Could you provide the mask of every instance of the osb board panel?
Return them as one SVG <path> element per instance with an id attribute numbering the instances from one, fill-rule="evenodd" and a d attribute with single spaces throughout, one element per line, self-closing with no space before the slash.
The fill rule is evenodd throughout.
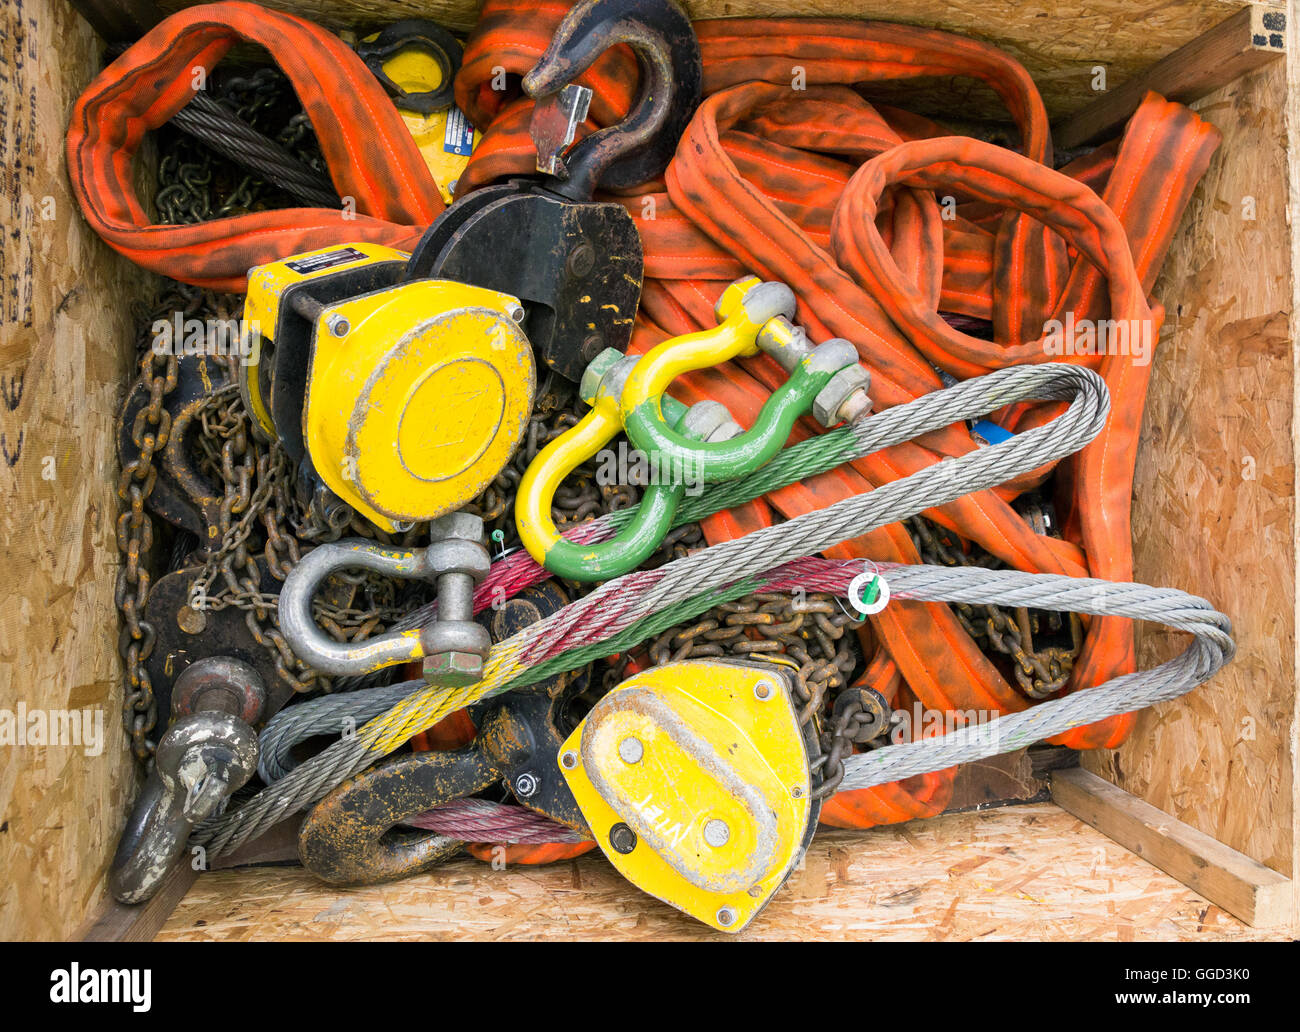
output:
<path id="1" fill-rule="evenodd" d="M 140 276 L 105 247 L 80 218 L 63 170 L 63 135 L 72 101 L 98 68 L 99 47 L 88 28 L 63 0 L 7 0 L 4 35 L 0 37 L 0 224 L 5 228 L 0 253 L 0 386 L 4 386 L 0 417 L 0 571 L 0 718 L 10 732 L 0 754 L 0 939 L 65 937 L 103 898 L 103 877 L 131 790 L 131 769 L 121 725 L 122 686 L 116 658 L 113 417 L 128 368 L 130 320 L 126 302 L 139 291 Z M 100 748 L 78 736 L 81 745 L 34 745 L 41 722 L 73 710 L 100 731 Z M 23 707 L 22 738 L 13 732 Z"/>
<path id="2" fill-rule="evenodd" d="M 1003 48 L 1024 64 L 1038 85 L 1053 119 L 1073 112 L 1097 97 L 1091 86 L 1096 65 L 1105 66 L 1108 85 L 1112 87 L 1223 20 L 1246 4 L 1212 0 L 1164 0 L 1158 3 L 1129 0 L 1077 0 L 1069 5 L 1046 0 L 900 0 L 875 7 L 853 0 L 686 0 L 683 4 L 694 19 L 743 16 L 866 17 L 947 29 L 988 41 Z M 301 14 L 333 28 L 379 25 L 405 17 L 428 17 L 459 31 L 472 27 L 480 0 L 270 0 L 264 5 Z M 991 91 L 977 88 L 967 79 L 928 85 L 912 92 L 909 105 L 935 115 L 961 108 L 967 113 L 1009 119 Z M 193 5 L 182 0 L 164 0 L 162 7 L 172 10 Z M 891 90 L 888 96 L 901 100 L 901 95 Z"/>
<path id="3" fill-rule="evenodd" d="M 1085 765 L 1172 815 L 1287 876 L 1293 876 L 1294 842 L 1293 724 L 1296 716 L 1293 411 L 1290 233 L 1286 208 L 1285 69 L 1281 61 L 1204 99 L 1194 107 L 1223 131 L 1225 140 L 1187 212 L 1156 290 L 1169 311 L 1156 356 L 1135 481 L 1134 530 L 1137 578 L 1205 595 L 1231 617 L 1239 648 L 1235 661 L 1210 684 L 1177 701 L 1143 713 L 1130 740 L 1114 755 L 1086 757 Z M 1174 634 L 1147 633 L 1140 651 L 1143 666 L 1167 659 L 1183 644 Z"/>
<path id="4" fill-rule="evenodd" d="M 1300 48 L 1292 46 L 1286 58 L 1288 92 L 1286 108 L 1286 126 L 1288 135 L 1289 193 L 1288 209 L 1291 232 L 1291 319 L 1292 341 L 1300 340 L 1300 277 L 1293 270 L 1300 270 L 1300 221 L 1295 217 L 1300 203 Z M 1290 766 L 1293 782 L 1293 871 L 1291 878 L 1296 889 L 1294 903 L 1296 919 L 1300 923 L 1300 698 L 1292 717 Z M 1293 647 L 1296 666 L 1300 671 L 1300 608 L 1293 612 Z M 1293 546 L 1293 569 L 1300 574 L 1300 525 L 1296 525 Z M 1292 414 L 1291 427 L 1294 456 L 1300 456 L 1300 423 Z M 1300 366 L 1293 361 L 1293 393 L 1300 388 Z"/>
<path id="5" fill-rule="evenodd" d="M 862 832 L 823 831 L 816 836 L 804 864 L 742 938 L 764 940 L 863 939 L 898 940 L 1181 940 L 1285 938 L 1285 932 L 1257 933 L 1052 804 L 1031 805 L 951 816 Z M 387 885 L 351 890 L 329 889 L 300 868 L 261 868 L 202 874 L 159 934 L 159 940 L 333 939 L 446 940 L 544 939 L 693 940 L 725 938 L 633 888 L 600 856 L 589 855 L 564 864 L 497 871 L 477 861 L 459 860 L 431 874 Z"/>

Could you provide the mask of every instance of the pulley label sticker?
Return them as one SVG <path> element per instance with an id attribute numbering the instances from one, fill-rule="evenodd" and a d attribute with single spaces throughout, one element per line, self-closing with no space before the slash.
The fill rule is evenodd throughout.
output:
<path id="1" fill-rule="evenodd" d="M 325 269 L 363 259 L 367 256 L 356 248 L 346 247 L 285 263 L 288 268 L 297 273 L 305 275 Z"/>
<path id="2" fill-rule="evenodd" d="M 444 151 L 458 155 L 467 156 L 472 155 L 473 145 L 474 129 L 468 122 L 463 112 L 457 107 L 453 106 L 448 112 L 444 137 Z"/>

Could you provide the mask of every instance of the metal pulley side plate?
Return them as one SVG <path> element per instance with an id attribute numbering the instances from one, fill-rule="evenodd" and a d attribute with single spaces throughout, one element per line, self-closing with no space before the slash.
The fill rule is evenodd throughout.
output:
<path id="1" fill-rule="evenodd" d="M 528 180 L 512 180 L 509 184 L 477 191 L 450 208 L 428 231 L 412 255 L 408 276 L 447 278 L 507 292 L 523 301 L 528 311 L 526 328 L 541 361 L 565 378 L 577 382 L 588 361 L 608 346 L 624 352 L 630 341 L 643 281 L 643 250 L 634 222 L 622 204 L 590 201 L 580 202 L 559 196 Z"/>
<path id="2" fill-rule="evenodd" d="M 531 413 L 536 381 L 532 347 L 517 322 L 523 314 L 517 299 L 510 295 L 443 279 L 405 283 L 326 307 L 317 322 L 305 403 L 306 442 L 316 470 L 329 487 L 379 526 L 392 531 L 397 523 L 429 520 L 457 509 L 480 493 L 512 457 Z M 341 336 L 328 327 L 345 327 Z"/>
<path id="3" fill-rule="evenodd" d="M 278 674 L 272 655 L 257 641 L 249 627 L 246 610 L 230 605 L 220 608 L 207 607 L 204 595 L 195 592 L 195 583 L 204 572 L 203 566 L 188 566 L 165 574 L 153 583 L 143 616 L 156 632 L 155 646 L 145 664 L 152 682 L 157 703 L 160 727 L 168 723 L 171 706 L 172 687 L 179 676 L 196 662 L 219 654 L 246 662 L 262 679 L 268 696 L 264 711 L 267 718 L 284 705 L 294 692 Z M 265 569 L 258 588 L 269 594 L 278 590 L 278 584 Z"/>
<path id="4" fill-rule="evenodd" d="M 560 750 L 560 766 L 596 839 L 612 864 L 636 886 L 718 930 L 741 931 L 779 888 L 803 854 L 814 817 L 809 748 L 781 668 L 726 661 L 690 660 L 661 666 L 634 675 L 600 701 Z"/>
<path id="5" fill-rule="evenodd" d="M 300 294 L 323 306 L 386 287 L 398 281 L 405 270 L 408 254 L 382 245 L 360 242 L 353 244 L 323 248 L 260 266 L 250 271 L 244 313 L 245 323 L 258 343 L 245 369 L 241 389 L 246 406 L 254 419 L 254 428 L 268 440 L 279 438 L 295 464 L 305 458 L 303 411 L 314 322 L 295 310 L 295 298 Z"/>

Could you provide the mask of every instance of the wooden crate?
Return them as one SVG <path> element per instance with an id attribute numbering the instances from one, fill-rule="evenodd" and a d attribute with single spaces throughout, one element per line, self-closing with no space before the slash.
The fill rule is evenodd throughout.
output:
<path id="1" fill-rule="evenodd" d="M 1296 540 L 1293 417 L 1299 228 L 1291 217 L 1300 184 L 1300 81 L 1293 55 L 1259 32 L 1262 15 L 1285 9 L 1214 0 L 1092 0 L 1060 6 L 1003 0 L 895 0 L 892 19 L 964 32 L 1006 48 L 1035 76 L 1062 142 L 1076 143 L 1116 126 L 1144 85 L 1193 104 L 1225 137 L 1185 217 L 1156 290 L 1169 312 L 1155 363 L 1135 487 L 1134 530 L 1138 579 L 1205 594 L 1233 618 L 1240 649 L 1234 664 L 1187 698 L 1146 712 L 1123 749 L 1083 757 L 1086 770 L 1057 774 L 1053 802 L 955 815 L 899 827 L 820 834 L 804 866 L 749 934 L 754 937 L 1025 938 L 1235 938 L 1284 936 L 1297 930 Z M 117 657 L 114 420 L 130 373 L 134 301 L 150 295 L 151 279 L 109 249 L 81 221 L 63 169 L 63 136 L 72 102 L 99 68 L 100 43 L 64 0 L 9 0 L 0 51 L 2 257 L 0 351 L 0 536 L 5 584 L 0 616 L 0 708 L 102 708 L 105 749 L 94 759 L 73 748 L 12 748 L 0 769 L 0 938 L 63 938 L 80 934 L 227 938 L 592 936 L 622 938 L 704 937 L 708 932 L 625 885 L 599 858 L 505 874 L 468 860 L 396 885 L 348 892 L 326 889 L 295 868 L 247 868 L 176 879 L 145 912 L 108 906 L 104 875 L 136 785 L 120 724 L 122 677 Z M 458 29 L 473 24 L 476 0 L 274 0 L 334 28 L 421 13 Z M 697 0 L 691 15 L 861 15 L 858 0 Z M 1172 636 L 1150 631 L 1141 638 L 1144 665 L 1166 658 L 1179 646 Z M 975 116 L 998 114 L 994 98 L 961 92 Z M 938 83 L 932 103 L 943 110 L 963 84 Z M 1100 97 L 1088 87 L 1095 67 L 1105 67 L 1111 90 Z"/>

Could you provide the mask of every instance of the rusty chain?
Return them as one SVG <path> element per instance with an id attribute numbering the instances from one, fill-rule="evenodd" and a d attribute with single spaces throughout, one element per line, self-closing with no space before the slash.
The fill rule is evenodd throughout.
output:
<path id="1" fill-rule="evenodd" d="M 782 658 L 793 664 L 795 702 L 801 727 L 811 726 L 821 749 L 813 768 L 823 770 L 823 784 L 814 795 L 818 799 L 830 794 L 843 777 L 842 758 L 852 753 L 854 743 L 867 744 L 887 728 L 887 707 L 872 720 L 862 689 L 850 688 L 852 675 L 862 662 L 862 650 L 854 633 L 859 618 L 845 611 L 834 596 L 818 592 L 799 596 L 776 593 L 758 593 L 718 606 L 691 622 L 668 629 L 644 645 L 609 662 L 602 678 L 602 694 L 614 688 L 634 669 L 644 669 L 688 659 L 731 658 L 761 661 Z"/>
<path id="2" fill-rule="evenodd" d="M 154 522 L 145 507 L 158 478 L 153 456 L 167 445 L 172 419 L 163 402 L 178 382 L 178 364 L 175 355 L 159 355 L 147 345 L 142 356 L 139 380 L 148 385 L 148 402 L 135 416 L 129 434 L 139 454 L 122 468 L 117 487 L 121 510 L 116 525 L 116 541 L 124 561 L 118 573 L 115 598 L 122 620 L 119 636 L 119 651 L 124 663 L 126 680 L 123 719 L 131 739 L 133 755 L 141 762 L 149 762 L 153 752 L 149 737 L 157 723 L 157 708 L 151 679 L 145 666 L 155 643 L 155 629 L 142 618 L 148 601 L 151 579 L 146 563 L 155 543 Z"/>
<path id="3" fill-rule="evenodd" d="M 155 201 L 160 223 L 178 225 L 190 224 L 272 208 L 297 206 L 298 202 L 289 197 L 279 187 L 248 171 L 203 143 L 175 129 L 169 129 L 160 163 Z M 329 181 L 328 172 L 314 130 L 286 78 L 275 68 L 263 67 L 243 76 L 223 77 L 218 71 L 209 85 L 209 93 L 236 113 L 243 122 L 279 143 L 294 157 Z"/>
<path id="4" fill-rule="evenodd" d="M 193 435 L 197 470 L 222 487 L 215 548 L 207 554 L 192 590 L 199 609 L 213 610 L 242 608 L 251 637 L 270 654 L 280 677 L 296 692 L 330 689 L 332 682 L 295 658 L 278 627 L 278 592 L 262 590 L 261 558 L 275 581 L 282 581 L 310 545 L 350 533 L 393 541 L 345 508 L 346 522 L 330 522 L 300 500 L 294 484 L 296 474 L 279 444 L 263 445 L 251 434 L 251 421 L 234 383 L 238 358 L 228 357 L 228 384 L 214 388 L 195 411 L 200 430 Z M 170 283 L 152 308 L 139 313 L 137 345 L 141 370 L 131 390 L 144 384 L 149 400 L 133 418 L 129 436 L 139 455 L 122 469 L 117 490 L 121 506 L 115 532 L 123 561 L 117 580 L 116 601 L 121 617 L 119 648 L 125 667 L 124 723 L 131 736 L 133 754 L 142 764 L 150 761 L 158 717 L 152 681 L 146 667 L 155 643 L 155 629 L 143 618 L 152 581 L 147 561 L 161 535 L 147 503 L 159 476 L 154 459 L 168 443 L 172 418 L 165 401 L 178 382 L 179 360 L 174 354 L 159 354 L 152 346 L 151 327 L 179 312 L 187 318 L 230 318 L 240 309 L 240 298 Z M 320 623 L 337 641 L 354 640 L 379 632 L 404 612 L 394 581 L 370 574 L 336 574 L 314 606 Z M 174 531 L 165 565 L 168 571 L 184 566 L 195 545 L 188 532 Z"/>
<path id="5" fill-rule="evenodd" d="M 1062 689 L 1069 680 L 1082 645 L 1082 626 L 1078 614 L 1020 608 L 1010 610 L 999 606 L 955 603 L 952 608 L 959 621 L 984 652 L 1009 657 L 1017 685 L 1031 699 L 1043 699 Z M 958 541 L 949 532 L 920 516 L 907 519 L 905 525 L 925 563 L 952 566 L 974 566 L 996 570 L 1004 565 L 976 546 Z M 1030 506 L 1025 515 L 1039 533 L 1046 533 L 1051 520 L 1039 506 Z"/>

